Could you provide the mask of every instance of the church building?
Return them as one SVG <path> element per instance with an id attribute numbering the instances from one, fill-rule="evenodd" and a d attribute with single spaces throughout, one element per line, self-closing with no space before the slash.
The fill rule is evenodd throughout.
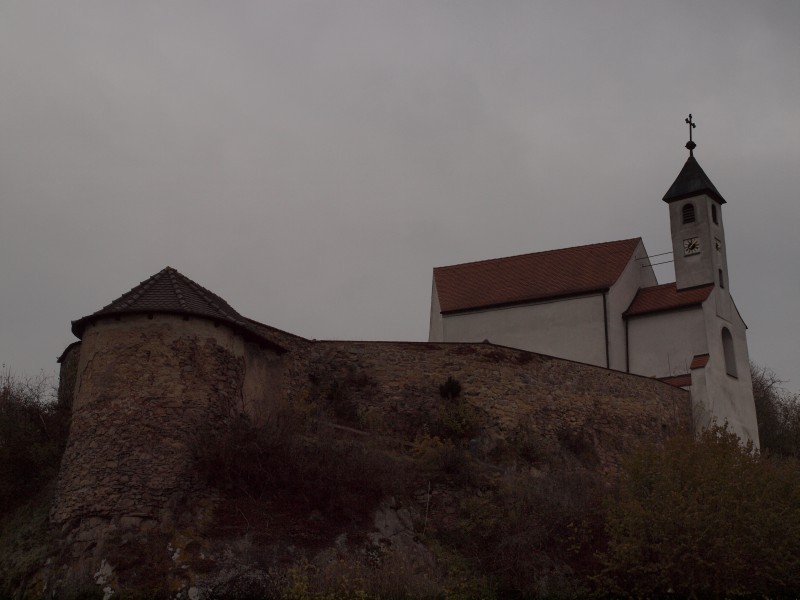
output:
<path id="1" fill-rule="evenodd" d="M 676 282 L 659 285 L 641 238 L 636 238 L 434 268 L 429 335 L 430 342 L 490 342 L 662 380 L 669 384 L 690 390 L 696 427 L 726 423 L 743 439 L 759 443 L 746 337 L 746 326 L 731 298 L 722 210 L 726 202 L 695 159 L 691 116 L 685 121 L 690 125 L 689 158 L 662 200 L 668 205 Z"/>

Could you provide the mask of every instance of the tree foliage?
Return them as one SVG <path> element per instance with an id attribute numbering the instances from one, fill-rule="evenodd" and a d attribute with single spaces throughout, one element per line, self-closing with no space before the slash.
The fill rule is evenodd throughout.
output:
<path id="1" fill-rule="evenodd" d="M 0 514 L 7 512 L 36 492 L 56 475 L 65 446 L 69 420 L 69 407 L 56 401 L 51 379 L 43 374 L 33 377 L 17 376 L 4 366 L 0 374 Z"/>
<path id="2" fill-rule="evenodd" d="M 759 435 L 762 451 L 768 451 L 769 453 L 800 458 L 800 395 L 790 393 L 782 387 L 783 382 L 771 369 L 751 364 L 751 371 L 758 424 Z"/>
<path id="3" fill-rule="evenodd" d="M 673 438 L 664 448 L 646 447 L 634 455 L 627 464 L 617 495 L 609 507 L 607 519 L 609 546 L 601 559 L 605 566 L 600 586 L 614 594 L 651 597 L 672 594 L 682 597 L 731 597 L 761 594 L 765 597 L 778 597 L 800 589 L 800 468 L 795 460 L 766 458 L 753 449 L 752 444 L 742 445 L 739 438 L 725 427 L 714 426 L 697 438 Z"/>

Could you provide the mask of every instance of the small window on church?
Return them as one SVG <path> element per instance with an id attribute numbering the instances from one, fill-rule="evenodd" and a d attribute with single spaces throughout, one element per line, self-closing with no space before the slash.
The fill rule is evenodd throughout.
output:
<path id="1" fill-rule="evenodd" d="M 714 224 L 718 224 L 717 208 L 718 207 L 714 204 L 711 205 L 711 209 L 712 219 Z"/>
<path id="2" fill-rule="evenodd" d="M 718 269 L 718 275 L 720 288 L 725 288 L 725 286 L 722 269 Z"/>
<path id="3" fill-rule="evenodd" d="M 725 365 L 727 374 L 734 377 L 737 377 L 736 361 L 735 358 L 733 340 L 730 331 L 726 328 L 722 328 L 722 340 Z"/>
<path id="4" fill-rule="evenodd" d="M 682 207 L 682 218 L 683 224 L 691 223 L 695 221 L 695 208 L 693 204 L 688 203 Z"/>

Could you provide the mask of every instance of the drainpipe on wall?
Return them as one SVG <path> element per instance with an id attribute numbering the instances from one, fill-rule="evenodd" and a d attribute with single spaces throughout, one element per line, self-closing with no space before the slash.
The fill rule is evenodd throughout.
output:
<path id="1" fill-rule="evenodd" d="M 610 368 L 609 348 L 608 325 L 607 297 L 607 292 L 603 292 L 602 296 L 603 300 L 604 331 L 605 333 L 605 348 L 606 364 L 606 368 Z"/>
<path id="2" fill-rule="evenodd" d="M 629 336 L 628 327 L 629 323 L 627 318 L 624 319 L 625 327 L 625 346 L 626 372 L 630 373 L 629 360 Z"/>

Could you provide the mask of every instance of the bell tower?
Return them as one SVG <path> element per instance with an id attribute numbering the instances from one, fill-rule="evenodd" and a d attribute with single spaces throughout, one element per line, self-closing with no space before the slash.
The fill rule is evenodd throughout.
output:
<path id="1" fill-rule="evenodd" d="M 677 290 L 715 283 L 720 290 L 729 288 L 725 240 L 722 216 L 722 206 L 726 202 L 692 154 L 696 146 L 692 139 L 692 129 L 696 127 L 691 114 L 684 120 L 689 126 L 690 141 L 685 145 L 690 154 L 678 176 L 662 200 L 669 205 L 674 264 Z"/>

